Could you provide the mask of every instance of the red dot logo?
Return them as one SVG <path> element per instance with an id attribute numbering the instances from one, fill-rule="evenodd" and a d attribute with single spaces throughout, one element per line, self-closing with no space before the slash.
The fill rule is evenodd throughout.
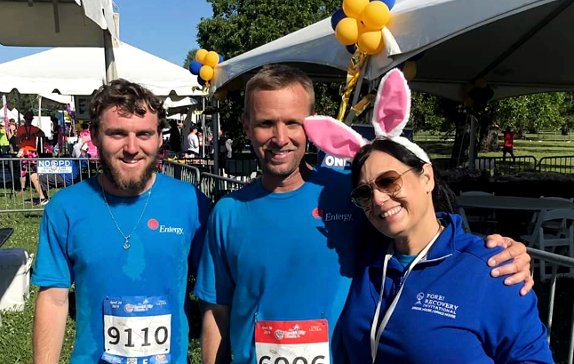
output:
<path id="1" fill-rule="evenodd" d="M 149 229 L 153 230 L 157 230 L 159 227 L 159 223 L 156 219 L 152 218 L 148 220 L 147 225 Z"/>
<path id="2" fill-rule="evenodd" d="M 312 216 L 316 219 L 322 219 L 324 215 L 324 214 L 323 210 L 319 208 L 314 208 L 312 212 Z"/>

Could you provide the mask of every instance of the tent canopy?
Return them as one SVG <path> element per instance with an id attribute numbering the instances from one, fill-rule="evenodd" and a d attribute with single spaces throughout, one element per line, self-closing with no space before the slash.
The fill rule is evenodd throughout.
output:
<path id="1" fill-rule="evenodd" d="M 55 92 L 65 95 L 90 95 L 105 83 L 105 64 L 103 48 L 94 47 L 59 47 L 8 62 L 0 64 L 0 92 L 9 92 L 16 88 L 21 94 L 43 94 Z M 186 69 L 124 43 L 120 43 L 120 47 L 114 48 L 115 61 L 118 77 L 138 83 L 148 88 L 158 96 L 167 96 L 171 94 L 182 96 L 202 95 L 202 89 L 197 82 L 197 77 L 193 75 Z"/>
<path id="2" fill-rule="evenodd" d="M 0 0 L 0 44 L 8 46 L 50 47 L 55 46 L 83 46 L 104 47 L 104 31 L 109 32 L 113 40 L 117 38 L 117 33 L 114 25 L 112 0 Z"/>
<path id="3" fill-rule="evenodd" d="M 568 45 L 574 44 L 574 33 L 569 29 L 574 17 L 573 0 L 484 0 L 478 1 L 456 0 L 397 0 L 391 12 L 391 21 L 385 34 L 386 50 L 370 58 L 365 71 L 366 80 L 375 80 L 390 69 L 416 55 L 423 55 L 417 62 L 417 76 L 410 85 L 413 89 L 428 92 L 455 100 L 462 100 L 464 95 L 461 91 L 464 85 L 478 78 L 484 78 L 495 91 L 494 99 L 530 93 L 574 89 L 574 49 Z M 350 56 L 346 49 L 338 43 L 328 18 L 226 61 L 217 66 L 212 91 L 239 77 L 247 78 L 261 66 L 271 63 L 286 63 L 298 66 L 316 80 L 344 80 Z"/>

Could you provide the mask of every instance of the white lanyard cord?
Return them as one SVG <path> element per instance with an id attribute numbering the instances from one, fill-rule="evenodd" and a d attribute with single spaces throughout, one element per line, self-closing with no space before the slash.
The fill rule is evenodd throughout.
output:
<path id="1" fill-rule="evenodd" d="M 370 334 L 370 343 L 372 362 L 374 364 L 376 358 L 378 346 L 383 332 L 391 317 L 395 309 L 407 279 L 414 266 L 424 258 L 425 258 L 428 252 L 442 231 L 442 225 L 439 225 L 439 229 L 434 237 L 420 253 L 416 257 L 409 266 L 403 277 L 399 290 L 385 314 L 381 323 L 377 331 L 377 325 L 380 313 L 384 291 L 385 282 L 388 268 L 388 262 L 391 258 L 392 254 L 387 253 L 384 260 L 382 280 L 379 298 L 372 324 Z"/>

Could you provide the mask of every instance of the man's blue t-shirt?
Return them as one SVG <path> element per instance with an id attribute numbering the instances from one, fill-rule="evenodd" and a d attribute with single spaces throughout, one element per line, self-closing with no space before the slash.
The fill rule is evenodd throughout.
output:
<path id="1" fill-rule="evenodd" d="M 363 213 L 352 205 L 349 196 L 351 185 L 350 175 L 328 169 L 320 169 L 312 174 L 301 187 L 294 191 L 283 193 L 273 193 L 264 189 L 260 181 L 222 198 L 217 204 L 209 220 L 206 241 L 194 293 L 201 299 L 209 303 L 228 305 L 230 309 L 230 337 L 233 363 L 256 363 L 254 331 L 256 322 L 267 321 L 287 321 L 327 319 L 333 359 L 339 357 L 334 352 L 341 348 L 337 323 L 346 299 L 354 268 L 356 244 L 361 241 L 358 228 L 364 225 Z"/>
<path id="2" fill-rule="evenodd" d="M 158 174 L 148 199 L 148 193 L 128 198 L 106 194 L 113 216 L 109 213 L 96 178 L 89 179 L 60 191 L 45 208 L 41 224 L 38 251 L 31 282 L 36 286 L 69 288 L 75 283 L 76 309 L 76 338 L 71 363 L 98 363 L 110 341 L 114 344 L 117 337 L 122 343 L 111 347 L 135 345 L 165 347 L 174 363 L 187 363 L 188 323 L 184 310 L 189 275 L 196 271 L 198 259 L 202 249 L 205 227 L 210 208 L 210 201 L 192 185 Z M 122 326 L 126 320 L 133 323 L 146 317 L 154 316 L 155 324 L 147 323 L 141 327 Z M 132 229 L 129 250 L 123 247 L 124 239 L 115 226 L 114 218 L 125 234 L 129 234 Z M 143 210 L 142 220 L 133 228 Z M 116 321 L 108 321 L 111 316 Z M 188 258 L 191 264 L 188 270 Z"/>

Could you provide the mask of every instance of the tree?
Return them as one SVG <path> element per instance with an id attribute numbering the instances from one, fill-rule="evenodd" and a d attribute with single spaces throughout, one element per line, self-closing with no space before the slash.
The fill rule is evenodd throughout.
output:
<path id="1" fill-rule="evenodd" d="M 272 0 L 263 1 L 257 0 L 207 0 L 212 4 L 213 12 L 213 18 L 202 19 L 198 25 L 197 43 L 203 48 L 216 51 L 227 59 L 238 55 L 276 39 L 329 16 L 342 5 L 340 0 L 300 0 L 294 1 Z M 240 123 L 241 114 L 243 107 L 243 93 L 235 90 L 229 92 L 227 97 L 220 104 L 221 127 L 228 132 L 234 140 L 243 140 L 243 134 Z M 316 84 L 317 112 L 335 116 L 340 100 L 338 96 L 333 99 L 333 95 L 338 95 L 339 84 Z M 186 60 L 186 66 L 192 61 L 196 50 L 191 50 Z"/>

